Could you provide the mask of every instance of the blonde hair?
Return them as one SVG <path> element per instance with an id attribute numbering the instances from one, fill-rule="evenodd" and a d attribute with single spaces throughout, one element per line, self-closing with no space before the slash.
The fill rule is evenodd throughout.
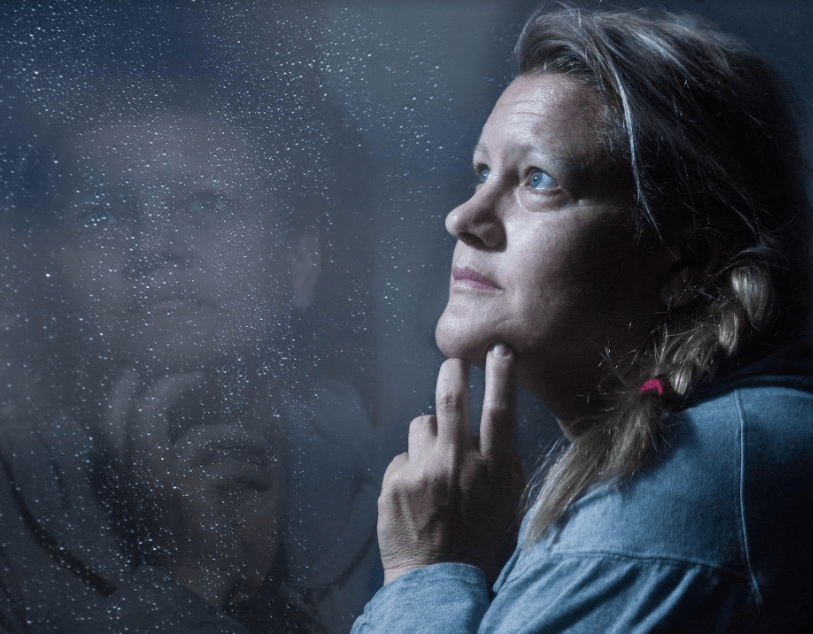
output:
<path id="1" fill-rule="evenodd" d="M 808 204 L 804 184 L 804 159 L 792 95 L 777 74 L 742 42 L 693 16 L 681 16 L 659 11 L 590 12 L 570 7 L 550 12 L 540 8 L 527 21 L 515 50 L 519 74 L 538 72 L 566 74 L 592 86 L 603 103 L 602 140 L 608 154 L 626 169 L 634 196 L 633 209 L 643 249 L 666 243 L 681 258 L 673 273 L 684 284 L 670 299 L 659 326 L 641 346 L 620 359 L 607 359 L 608 377 L 601 387 L 608 404 L 600 420 L 577 426 L 570 443 L 537 474 L 525 495 L 529 517 L 526 546 L 539 541 L 553 525 L 561 525 L 570 506 L 596 483 L 623 480 L 639 469 L 654 451 L 664 431 L 664 412 L 680 409 L 701 388 L 721 373 L 790 340 L 807 312 L 794 303 L 801 277 L 797 261 L 805 258 Z M 665 391 L 640 391 L 643 382 L 657 377 Z"/>

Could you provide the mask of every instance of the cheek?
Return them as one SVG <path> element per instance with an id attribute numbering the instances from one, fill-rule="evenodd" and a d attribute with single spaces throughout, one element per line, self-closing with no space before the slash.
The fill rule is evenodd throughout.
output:
<path id="1" fill-rule="evenodd" d="M 215 289 L 226 323 L 230 319 L 236 319 L 245 326 L 260 319 L 267 323 L 282 311 L 289 301 L 288 282 L 289 273 L 283 263 L 276 245 L 262 236 L 260 227 L 255 232 L 232 232 L 227 240 L 220 240 L 207 251 L 212 255 L 206 268 L 210 271 L 208 277 L 214 280 Z"/>
<path id="2" fill-rule="evenodd" d="M 228 226 L 208 236 L 201 237 L 194 249 L 202 261 L 202 268 L 210 269 L 215 273 L 222 291 L 226 293 L 235 288 L 245 289 L 263 279 L 273 264 L 275 249 L 267 234 L 267 230 L 261 223 L 239 222 Z"/>
<path id="3" fill-rule="evenodd" d="M 625 313 L 636 310 L 637 300 L 630 303 L 642 281 L 633 278 L 638 268 L 637 249 L 612 222 L 588 220 L 578 223 L 578 217 L 563 217 L 560 222 L 548 223 L 542 230 L 525 232 L 527 238 L 515 252 L 517 256 L 507 263 L 513 283 L 503 308 L 504 320 L 496 326 L 502 338 L 514 337 L 515 345 L 531 354 L 535 351 L 550 355 L 554 351 L 571 350 L 574 354 L 597 343 L 600 349 L 619 319 L 624 322 Z"/>
<path id="4" fill-rule="evenodd" d="M 129 300 L 123 284 L 122 273 L 124 261 L 123 255 L 116 249 L 82 250 L 65 249 L 59 261 L 59 271 L 56 277 L 58 286 L 63 290 L 62 294 L 68 302 L 69 312 L 86 314 L 93 319 L 101 320 L 107 315 L 111 315 L 114 319 L 125 311 Z"/>

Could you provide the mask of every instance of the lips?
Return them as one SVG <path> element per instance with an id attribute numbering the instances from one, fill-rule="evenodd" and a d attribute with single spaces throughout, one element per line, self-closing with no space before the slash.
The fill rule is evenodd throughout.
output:
<path id="1" fill-rule="evenodd" d="M 171 314 L 181 311 L 195 311 L 205 308 L 215 308 L 214 302 L 208 301 L 198 294 L 186 290 L 186 289 L 165 289 L 154 291 L 139 289 L 130 296 L 130 312 L 138 314 L 148 313 L 152 315 Z"/>
<path id="2" fill-rule="evenodd" d="M 498 290 L 498 288 L 491 280 L 479 273 L 469 268 L 453 268 L 452 274 L 454 282 L 461 282 L 473 288 L 480 290 Z"/>
<path id="3" fill-rule="evenodd" d="M 144 304 L 143 308 L 144 312 L 154 315 L 165 314 L 172 314 L 184 310 L 198 310 L 202 305 L 198 302 L 193 300 L 180 298 L 169 298 L 160 300 L 148 302 Z"/>

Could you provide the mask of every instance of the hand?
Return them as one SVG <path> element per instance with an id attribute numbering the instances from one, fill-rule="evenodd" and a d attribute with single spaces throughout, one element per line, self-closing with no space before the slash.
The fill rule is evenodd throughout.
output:
<path id="1" fill-rule="evenodd" d="M 275 558 L 278 545 L 276 476 L 273 459 L 268 454 L 270 446 L 268 426 L 247 428 L 234 424 L 194 424 L 174 443 L 170 438 L 167 411 L 186 394 L 200 387 L 204 377 L 201 372 L 163 376 L 142 392 L 142 382 L 135 372 L 126 371 L 114 386 L 103 425 L 103 434 L 142 506 L 135 514 L 144 521 L 138 532 L 154 540 L 153 559 L 182 583 L 215 605 L 222 606 L 228 598 L 243 599 L 257 593 Z"/>
<path id="2" fill-rule="evenodd" d="M 440 368 L 436 391 L 436 416 L 423 416 L 413 420 L 409 429 L 408 452 L 395 457 L 385 473 L 379 502 L 378 537 L 386 584 L 411 570 L 436 563 L 451 561 L 473 564 L 483 569 L 490 584 L 494 581 L 515 543 L 517 524 L 517 505 L 525 483 L 524 469 L 512 446 L 514 403 L 514 355 L 506 346 L 499 344 L 486 355 L 486 384 L 479 438 L 472 435 L 468 415 L 468 364 L 460 359 L 448 359 Z"/>

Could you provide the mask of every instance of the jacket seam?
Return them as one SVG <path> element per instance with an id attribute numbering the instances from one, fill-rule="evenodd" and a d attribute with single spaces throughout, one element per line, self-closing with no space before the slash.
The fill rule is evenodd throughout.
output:
<path id="1" fill-rule="evenodd" d="M 663 556 L 647 556 L 622 553 L 616 553 L 609 551 L 583 551 L 585 552 L 572 553 L 550 554 L 530 562 L 521 569 L 526 569 L 547 562 L 582 559 L 587 560 L 610 560 L 631 562 L 668 564 L 676 567 L 704 569 L 709 572 L 728 576 L 753 583 L 752 575 L 740 573 L 717 565 L 704 562 L 693 561 L 687 558 Z M 503 587 L 512 583 L 516 579 L 507 580 Z M 520 570 L 519 565 L 514 570 Z"/>
<path id="2" fill-rule="evenodd" d="M 740 448 L 740 468 L 739 499 L 741 530 L 742 539 L 741 546 L 746 567 L 758 606 L 761 608 L 763 604 L 763 597 L 751 562 L 746 519 L 745 514 L 745 482 L 746 476 L 745 471 L 746 459 L 746 418 L 741 399 L 741 393 L 737 391 L 733 394 L 739 420 Z"/>

